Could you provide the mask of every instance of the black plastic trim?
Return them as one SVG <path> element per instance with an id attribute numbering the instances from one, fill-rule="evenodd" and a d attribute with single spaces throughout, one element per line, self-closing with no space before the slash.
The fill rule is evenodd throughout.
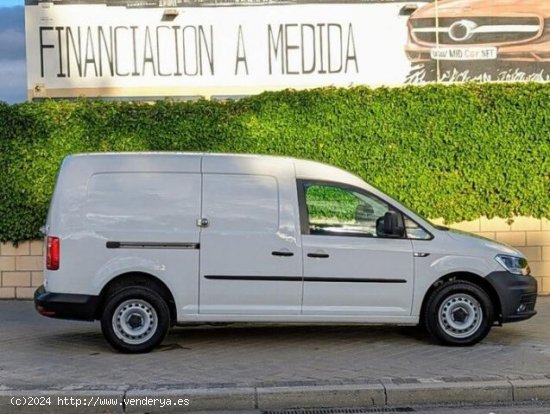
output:
<path id="1" fill-rule="evenodd" d="M 501 313 L 500 318 L 502 323 L 521 321 L 531 318 L 537 313 L 534 309 L 536 302 L 536 296 L 538 292 L 537 280 L 531 276 L 516 275 L 507 271 L 497 271 L 489 274 L 485 278 L 497 292 L 501 305 Z M 523 312 L 517 312 L 518 307 L 522 304 L 525 297 L 535 298 L 529 302 L 531 308 Z"/>
<path id="2" fill-rule="evenodd" d="M 227 275 L 205 275 L 204 278 L 211 280 L 229 280 L 252 281 L 295 281 L 300 282 L 304 279 L 302 277 L 286 276 L 249 276 Z"/>
<path id="3" fill-rule="evenodd" d="M 111 241 L 106 242 L 106 247 L 109 249 L 123 248 L 124 249 L 200 249 L 200 243 L 191 243 L 183 242 L 185 243 L 163 242 L 131 242 Z"/>
<path id="4" fill-rule="evenodd" d="M 44 286 L 40 286 L 35 292 L 34 297 L 34 302 L 36 310 L 42 315 L 54 318 L 92 321 L 95 319 L 97 308 L 99 304 L 99 296 L 89 295 L 60 293 L 48 292 L 45 290 Z"/>
<path id="5" fill-rule="evenodd" d="M 252 281 L 291 281 L 302 282 L 300 281 L 309 282 L 327 282 L 336 283 L 340 282 L 345 283 L 387 283 L 391 284 L 400 283 L 407 283 L 406 279 L 391 279 L 369 278 L 349 278 L 327 277 L 306 277 L 282 276 L 250 276 L 228 275 L 205 275 L 204 278 L 211 280 L 229 280 Z"/>
<path id="6" fill-rule="evenodd" d="M 406 279 L 392 279 L 370 278 L 348 278 L 326 277 L 306 277 L 303 279 L 307 282 L 331 282 L 354 283 L 379 283 L 394 284 L 407 283 Z"/>

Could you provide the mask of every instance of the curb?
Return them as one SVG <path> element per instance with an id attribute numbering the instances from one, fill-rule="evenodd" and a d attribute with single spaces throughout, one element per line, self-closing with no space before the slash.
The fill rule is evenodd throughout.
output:
<path id="1" fill-rule="evenodd" d="M 502 381 L 470 382 L 446 383 L 412 384 L 399 385 L 391 384 L 386 385 L 387 405 L 416 405 L 425 404 L 430 405 L 446 403 L 448 404 L 463 403 L 473 403 L 486 402 L 490 403 L 515 402 L 513 388 L 510 381 Z M 550 379 L 547 384 L 550 390 Z"/>
<path id="2" fill-rule="evenodd" d="M 430 380 L 426 382 L 397 384 L 382 380 L 376 383 L 343 385 L 260 387 L 191 388 L 130 389 L 116 391 L 87 389 L 69 390 L 8 390 L 0 387 L 0 412 L 10 414 L 39 414 L 90 413 L 98 414 L 139 413 L 170 413 L 250 410 L 280 410 L 294 408 L 311 408 L 315 407 L 334 408 L 372 407 L 449 404 L 474 403 L 510 403 L 537 400 L 550 400 L 550 379 L 530 379 L 526 380 L 506 380 L 449 382 Z M 170 400 L 170 406 L 165 402 Z"/>

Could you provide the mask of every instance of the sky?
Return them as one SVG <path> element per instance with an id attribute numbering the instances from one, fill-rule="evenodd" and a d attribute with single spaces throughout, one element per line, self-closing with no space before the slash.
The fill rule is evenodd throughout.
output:
<path id="1" fill-rule="evenodd" d="M 11 103 L 24 101 L 26 98 L 26 74 L 25 51 L 24 16 L 23 0 L 0 0 L 0 100 Z"/>

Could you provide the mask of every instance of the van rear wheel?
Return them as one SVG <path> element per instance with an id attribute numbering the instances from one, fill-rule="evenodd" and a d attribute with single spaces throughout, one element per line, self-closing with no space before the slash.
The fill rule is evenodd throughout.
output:
<path id="1" fill-rule="evenodd" d="M 424 315 L 424 324 L 431 336 L 439 342 L 444 344 L 456 346 L 468 346 L 473 345 L 485 338 L 491 328 L 493 321 L 493 305 L 487 293 L 477 285 L 466 281 L 454 281 L 443 284 L 434 291 L 428 300 Z"/>
<path id="2" fill-rule="evenodd" d="M 127 353 L 139 353 L 148 352 L 160 344 L 167 334 L 170 324 L 170 314 L 168 306 L 162 297 L 152 289 L 141 287 L 128 287 L 115 292 L 106 299 L 101 322 L 102 332 L 106 339 L 112 347 L 119 351 Z"/>

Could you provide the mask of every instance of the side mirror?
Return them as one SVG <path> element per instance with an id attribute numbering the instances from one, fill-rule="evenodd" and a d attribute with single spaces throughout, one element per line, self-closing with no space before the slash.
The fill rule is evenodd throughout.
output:
<path id="1" fill-rule="evenodd" d="M 403 219 L 402 215 L 394 211 L 387 211 L 384 216 L 384 232 L 386 236 L 395 237 L 402 237 L 405 233 L 405 228 Z"/>

